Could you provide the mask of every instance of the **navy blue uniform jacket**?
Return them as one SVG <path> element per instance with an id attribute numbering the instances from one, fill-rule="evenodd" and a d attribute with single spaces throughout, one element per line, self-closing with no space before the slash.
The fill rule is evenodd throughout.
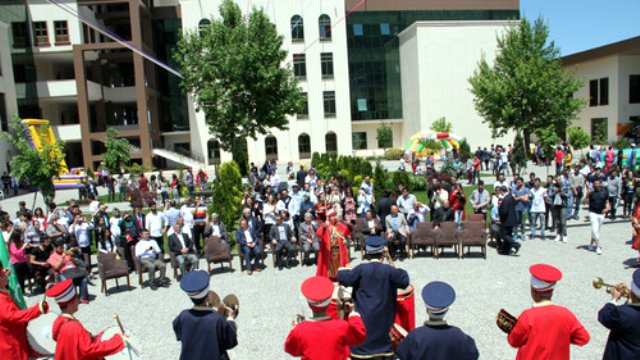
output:
<path id="1" fill-rule="evenodd" d="M 636 359 L 640 359 L 640 308 L 639 304 L 617 306 L 611 303 L 607 303 L 598 313 L 598 321 L 607 328 L 611 330 L 608 338 L 603 357 L 604 360 L 623 359 L 629 360 Z"/>
<path id="2" fill-rule="evenodd" d="M 427 325 L 415 329 L 409 333 L 405 339 L 400 345 L 396 354 L 400 360 L 417 360 L 421 359 L 438 360 L 447 360 L 451 359 L 462 360 L 474 360 L 478 359 L 479 355 L 474 339 L 467 335 L 456 327 L 444 324 L 439 326 Z"/>
<path id="3" fill-rule="evenodd" d="M 224 360 L 228 359 L 227 350 L 234 348 L 237 344 L 236 324 L 223 318 L 220 314 L 204 307 L 194 307 L 193 309 L 183 310 L 176 318 L 173 322 L 173 328 L 178 341 L 182 341 L 180 360 L 197 360 L 201 359 L 214 360 Z"/>

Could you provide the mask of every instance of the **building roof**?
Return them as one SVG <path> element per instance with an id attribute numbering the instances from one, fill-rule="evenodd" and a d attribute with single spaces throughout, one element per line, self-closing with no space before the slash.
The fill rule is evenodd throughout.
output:
<path id="1" fill-rule="evenodd" d="M 640 55 L 640 36 L 639 36 L 587 50 L 562 57 L 561 59 L 563 66 L 568 66 L 605 57 L 616 55 Z"/>
<path id="2" fill-rule="evenodd" d="M 462 27 L 467 26 L 471 27 L 484 26 L 503 26 L 505 27 L 517 24 L 518 20 L 450 20 L 442 21 L 439 20 L 435 21 L 416 21 L 397 35 L 401 39 L 407 36 L 419 27 Z"/>
<path id="3" fill-rule="evenodd" d="M 519 10 L 519 0 L 485 0 L 481 1 L 473 0 L 397 0 L 393 1 L 385 0 L 366 0 L 364 4 L 358 7 L 355 11 L 394 11 L 427 10 Z M 358 4 L 361 0 L 345 0 L 345 9 L 351 9 Z"/>

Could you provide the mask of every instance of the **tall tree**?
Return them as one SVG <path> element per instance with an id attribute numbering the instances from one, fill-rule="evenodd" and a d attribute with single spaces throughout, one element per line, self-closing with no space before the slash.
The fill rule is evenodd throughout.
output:
<path id="1" fill-rule="evenodd" d="M 242 179 L 238 165 L 233 161 L 222 163 L 219 169 L 219 174 L 214 183 L 213 198 L 212 204 L 208 207 L 211 213 L 215 212 L 219 213 L 221 220 L 230 228 L 234 228 L 240 217 L 241 212 L 240 206 L 243 194 L 242 187 Z M 232 232 L 231 245 L 235 245 L 235 232 Z"/>
<path id="2" fill-rule="evenodd" d="M 53 178 L 58 177 L 66 166 L 64 162 L 64 142 L 59 140 L 54 144 L 50 144 L 43 140 L 40 149 L 36 149 L 33 143 L 29 138 L 26 126 L 16 117 L 11 120 L 10 125 L 10 131 L 2 134 L 2 137 L 14 147 L 16 154 L 10 159 L 11 171 L 11 175 L 15 177 L 20 181 L 24 181 L 32 187 L 37 187 L 42 195 L 47 205 L 55 199 L 55 190 Z M 41 126 L 39 130 L 44 134 L 47 132 L 48 126 Z M 43 134 L 42 138 L 46 138 Z"/>
<path id="3" fill-rule="evenodd" d="M 451 132 L 453 126 L 451 122 L 447 121 L 445 117 L 440 117 L 442 118 L 437 119 L 431 124 L 430 128 L 432 131 L 439 132 Z"/>
<path id="4" fill-rule="evenodd" d="M 105 142 L 106 152 L 103 154 L 105 165 L 111 174 L 119 173 L 121 166 L 129 165 L 131 145 L 126 138 L 118 138 L 118 131 L 113 128 L 108 128 L 106 134 L 106 138 Z"/>
<path id="5" fill-rule="evenodd" d="M 239 6 L 230 0 L 225 0 L 219 7 L 220 18 L 212 18 L 209 26 L 184 34 L 179 41 L 175 57 L 179 64 L 184 78 L 181 82 L 182 89 L 194 97 L 197 111 L 203 111 L 211 135 L 217 138 L 223 150 L 232 152 L 234 160 L 245 162 L 246 149 L 242 145 L 247 137 L 255 139 L 260 134 L 267 134 L 273 128 L 284 130 L 289 126 L 287 116 L 303 110 L 303 99 L 292 71 L 281 66 L 288 54 L 282 47 L 283 39 L 262 9 L 255 8 L 244 17 Z"/>
<path id="6" fill-rule="evenodd" d="M 469 80 L 476 109 L 492 129 L 494 136 L 501 136 L 510 131 L 522 132 L 526 149 L 528 147 L 530 134 L 536 129 L 543 128 L 553 124 L 557 132 L 562 134 L 584 104 L 584 100 L 572 98 L 572 94 L 582 86 L 582 81 L 577 80 L 570 74 L 562 70 L 559 56 L 560 52 L 553 41 L 548 41 L 548 27 L 540 17 L 533 24 L 523 18 L 517 25 L 507 29 L 504 35 L 497 38 L 498 52 L 492 67 L 484 58 L 479 63 L 478 68 Z"/>

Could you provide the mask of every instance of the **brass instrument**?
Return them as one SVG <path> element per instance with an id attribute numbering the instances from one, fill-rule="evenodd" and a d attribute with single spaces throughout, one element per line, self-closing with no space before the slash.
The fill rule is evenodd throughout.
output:
<path id="1" fill-rule="evenodd" d="M 592 284 L 595 289 L 599 289 L 603 287 L 605 288 L 607 293 L 611 293 L 613 289 L 615 289 L 620 292 L 621 292 L 621 296 L 627 298 L 627 300 L 630 300 L 630 293 L 631 295 L 630 289 L 625 286 L 621 286 L 613 285 L 605 283 L 601 277 L 597 277 L 593 279 Z"/>
<path id="2" fill-rule="evenodd" d="M 384 256 L 390 266 L 395 267 L 395 265 L 393 259 L 390 254 L 389 251 L 388 247 L 385 244 L 383 252 Z"/>
<path id="3" fill-rule="evenodd" d="M 501 330 L 507 334 L 510 334 L 516 324 L 518 319 L 514 316 L 503 309 L 500 310 L 496 317 L 496 324 Z"/>

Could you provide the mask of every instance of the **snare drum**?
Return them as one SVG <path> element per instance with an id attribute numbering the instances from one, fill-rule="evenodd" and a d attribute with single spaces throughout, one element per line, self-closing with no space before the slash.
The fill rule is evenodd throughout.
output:
<path id="1" fill-rule="evenodd" d="M 121 351 L 113 355 L 105 357 L 106 359 L 113 360 L 137 360 L 142 359 L 142 354 L 140 345 L 138 341 L 134 335 L 129 329 L 125 328 L 124 332 L 127 342 L 127 346 Z M 118 326 L 114 326 L 106 329 L 101 333 L 100 338 L 103 341 L 107 340 L 117 334 L 120 334 L 120 330 Z"/>
<path id="2" fill-rule="evenodd" d="M 399 325 L 408 332 L 415 328 L 415 298 L 414 287 L 410 284 L 407 288 L 398 290 L 397 298 L 397 302 L 395 323 Z"/>
<path id="3" fill-rule="evenodd" d="M 58 314 L 52 313 L 46 313 L 48 314 L 43 314 L 37 318 L 30 321 L 27 327 L 27 339 L 30 346 L 36 353 L 43 355 L 48 359 L 52 359 L 55 352 L 56 345 L 56 341 L 53 340 L 52 333 L 52 328 L 54 323 L 58 316 Z"/>

